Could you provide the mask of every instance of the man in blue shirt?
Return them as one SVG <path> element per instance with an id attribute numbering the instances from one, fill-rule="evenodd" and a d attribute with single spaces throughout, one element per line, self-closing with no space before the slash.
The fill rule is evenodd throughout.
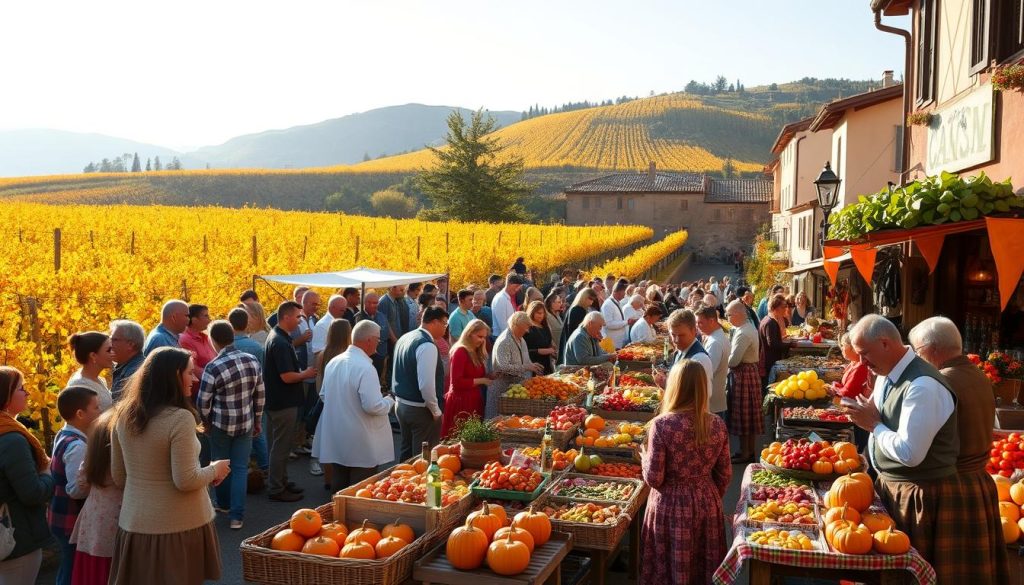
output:
<path id="1" fill-rule="evenodd" d="M 781 285 L 774 285 L 771 289 L 770 294 L 766 295 L 760 302 L 757 309 L 757 313 L 758 323 L 766 317 L 768 313 L 768 301 L 776 294 L 782 293 L 785 288 Z"/>
<path id="2" fill-rule="evenodd" d="M 456 309 L 451 312 L 448 323 L 451 340 L 454 342 L 458 340 L 466 326 L 471 321 L 477 317 L 469 310 L 472 305 L 474 293 L 466 289 L 458 291 L 458 304 Z"/>
<path id="3" fill-rule="evenodd" d="M 146 339 L 143 349 L 144 356 L 148 356 L 154 349 L 161 347 L 180 347 L 178 339 L 188 326 L 189 322 L 188 305 L 183 300 L 168 300 L 163 306 L 161 312 L 161 323 L 151 331 Z"/>
<path id="4" fill-rule="evenodd" d="M 249 315 L 245 309 L 235 308 L 228 315 L 228 320 L 234 331 L 234 339 L 233 344 L 235 348 L 251 355 L 256 358 L 263 366 L 265 351 L 263 346 L 249 337 L 245 332 L 247 328 Z"/>

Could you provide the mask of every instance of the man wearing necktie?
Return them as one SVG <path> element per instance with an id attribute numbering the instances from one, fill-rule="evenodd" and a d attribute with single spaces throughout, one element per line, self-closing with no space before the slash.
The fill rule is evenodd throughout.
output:
<path id="1" fill-rule="evenodd" d="M 941 373 L 905 346 L 895 325 L 880 315 L 867 315 L 857 322 L 851 333 L 853 347 L 877 378 L 871 398 L 857 397 L 857 403 L 846 407 L 854 423 L 871 433 L 868 450 L 873 466 L 878 472 L 876 488 L 883 502 L 899 528 L 908 534 L 912 544 L 935 569 L 939 583 L 968 582 L 975 569 L 966 557 L 962 543 L 963 524 L 969 520 L 971 503 L 964 495 L 957 472 L 957 461 L 960 447 L 956 411 L 956 396 Z"/>

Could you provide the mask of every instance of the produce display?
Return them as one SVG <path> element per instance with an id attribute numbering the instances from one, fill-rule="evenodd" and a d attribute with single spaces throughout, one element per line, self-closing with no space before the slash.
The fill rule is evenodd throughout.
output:
<path id="1" fill-rule="evenodd" d="M 479 477 L 481 487 L 494 490 L 506 490 L 528 492 L 534 492 L 544 479 L 540 473 L 531 469 L 514 466 L 505 466 L 499 462 L 489 462 L 484 468 Z"/>
<path id="2" fill-rule="evenodd" d="M 599 476 L 642 479 L 642 469 L 641 465 L 636 463 L 614 462 L 604 462 L 592 467 L 586 472 Z"/>
<path id="3" fill-rule="evenodd" d="M 499 431 L 506 430 L 518 430 L 522 429 L 529 430 L 543 430 L 547 420 L 545 417 L 536 417 L 527 415 L 519 416 L 513 415 L 506 417 L 502 417 L 495 420 L 495 426 Z"/>
<path id="4" fill-rule="evenodd" d="M 574 504 L 548 504 L 541 510 L 551 518 L 569 522 L 598 524 L 605 523 L 614 524 L 623 512 L 619 505 L 611 505 L 605 506 L 594 503 L 578 503 Z"/>
<path id="5" fill-rule="evenodd" d="M 551 422 L 553 430 L 568 430 L 577 424 L 582 424 L 589 412 L 584 408 L 572 405 L 562 405 L 554 408 L 546 419 Z"/>
<path id="6" fill-rule="evenodd" d="M 572 465 L 579 453 L 576 449 L 571 449 L 567 451 L 563 451 L 558 449 L 553 449 L 551 453 L 552 459 L 552 468 L 557 471 L 563 470 Z M 527 447 L 520 450 L 524 455 L 533 459 L 539 461 L 541 453 L 540 447 Z"/>
<path id="7" fill-rule="evenodd" d="M 304 554 L 351 559 L 373 560 L 386 558 L 395 554 L 416 539 L 414 529 L 398 520 L 379 531 L 364 520 L 358 528 L 349 531 L 344 524 L 334 522 L 324 523 L 319 513 L 311 509 L 300 509 L 293 514 L 289 523 L 289 528 L 277 532 L 271 540 L 271 549 L 281 551 L 300 552 Z"/>
<path id="8" fill-rule="evenodd" d="M 1011 433 L 1004 439 L 993 440 L 989 461 L 986 465 L 986 471 L 990 474 L 997 474 L 1007 478 L 1012 477 L 1017 470 L 1024 469 L 1024 436 L 1018 433 Z"/>
<path id="9" fill-rule="evenodd" d="M 808 534 L 798 530 L 787 530 L 775 528 L 764 530 L 760 530 L 753 532 L 747 536 L 747 541 L 752 544 L 763 546 L 793 550 L 812 550 L 815 548 L 813 539 Z"/>
<path id="10" fill-rule="evenodd" d="M 762 450 L 761 457 L 764 462 L 782 468 L 812 472 L 821 475 L 827 475 L 859 470 L 862 462 L 853 443 L 821 441 L 812 442 L 805 437 L 798 440 L 790 439 L 784 443 L 774 442 L 768 447 Z"/>
<path id="11" fill-rule="evenodd" d="M 424 504 L 426 500 L 426 472 L 428 463 L 421 458 L 411 464 L 398 464 L 388 476 L 365 485 L 355 492 L 355 497 L 416 504 Z M 458 474 L 461 470 L 461 462 L 457 455 L 448 454 L 439 456 L 442 482 L 442 505 L 447 506 L 457 501 L 469 493 L 469 486 L 463 475 Z"/>
<path id="12" fill-rule="evenodd" d="M 773 522 L 799 524 L 816 525 L 817 521 L 813 503 L 801 504 L 790 502 L 783 503 L 777 500 L 768 500 L 763 503 L 749 506 L 747 510 L 747 519 L 756 522 Z"/>
<path id="13" fill-rule="evenodd" d="M 806 400 L 818 400 L 826 398 L 829 394 L 824 380 L 820 379 L 815 370 L 806 370 L 792 375 L 775 385 L 773 391 L 776 395 L 785 399 Z"/>
<path id="14" fill-rule="evenodd" d="M 465 524 L 455 529 L 446 539 L 445 554 L 449 562 L 454 568 L 467 571 L 479 569 L 486 564 L 487 568 L 500 575 L 509 576 L 520 574 L 527 569 L 534 550 L 548 541 L 551 533 L 551 524 L 547 515 L 531 510 L 518 513 L 509 526 L 505 526 L 507 519 L 501 506 L 489 506 L 485 502 L 481 510 L 470 515 Z M 499 510 L 501 514 L 491 514 Z"/>
<path id="15" fill-rule="evenodd" d="M 660 342 L 649 342 L 645 343 L 631 343 L 616 352 L 617 359 L 623 361 L 655 361 L 663 356 L 664 348 L 664 344 Z"/>
<path id="16" fill-rule="evenodd" d="M 620 374 L 616 381 L 617 386 L 621 387 L 634 386 L 643 386 L 652 387 L 656 385 L 654 377 L 650 373 L 642 372 L 627 372 Z"/>
<path id="17" fill-rule="evenodd" d="M 593 404 L 595 408 L 613 411 L 655 412 L 660 404 L 661 389 L 653 386 L 629 386 L 631 387 L 608 388 L 594 397 Z"/>
<path id="18" fill-rule="evenodd" d="M 760 469 L 753 472 L 751 477 L 753 483 L 757 486 L 779 487 L 800 486 L 809 486 L 810 482 L 803 480 L 785 476 L 767 469 Z"/>
<path id="19" fill-rule="evenodd" d="M 563 497 L 580 498 L 599 500 L 628 501 L 635 491 L 635 486 L 629 483 L 613 481 L 605 481 L 574 477 L 569 479 L 568 477 L 561 480 L 552 487 L 550 491 L 551 495 Z"/>
<path id="20" fill-rule="evenodd" d="M 1004 539 L 1008 545 L 1019 541 L 1024 531 L 1024 485 L 1021 481 L 1013 482 L 1005 476 L 996 474 L 992 476 L 997 488 L 999 503 L 999 511 Z"/>
<path id="21" fill-rule="evenodd" d="M 552 376 L 531 377 L 521 384 L 514 384 L 507 390 L 503 396 L 510 398 L 535 399 L 564 401 L 579 394 L 581 388 L 574 383 Z"/>
<path id="22" fill-rule="evenodd" d="M 901 188 L 885 188 L 875 194 L 860 197 L 858 203 L 844 207 L 830 217 L 829 239 L 854 240 L 870 232 L 885 229 L 908 229 L 923 225 L 935 225 L 974 219 L 997 213 L 1003 213 L 1024 207 L 1024 200 L 1015 194 L 1009 179 L 1003 182 L 994 182 L 982 172 L 973 177 L 965 178 L 945 171 L 938 175 L 914 181 Z"/>
<path id="23" fill-rule="evenodd" d="M 816 421 L 842 423 L 851 423 L 850 417 L 838 409 L 832 408 L 798 407 L 787 407 L 783 409 L 783 418 L 787 420 L 810 421 Z"/>
<path id="24" fill-rule="evenodd" d="M 599 423 L 592 423 L 581 430 L 581 434 L 576 439 L 576 445 L 581 447 L 590 446 L 600 448 L 637 448 L 643 440 L 645 430 L 642 424 L 635 422 L 621 422 L 616 426 L 608 427 L 602 418 Z M 592 415 L 587 419 L 600 418 Z"/>
<path id="25" fill-rule="evenodd" d="M 814 504 L 814 494 L 809 488 L 802 486 L 788 486 L 784 487 L 762 486 L 752 486 L 749 495 L 749 499 L 755 501 L 767 501 L 771 500 L 781 503 Z"/>
<path id="26" fill-rule="evenodd" d="M 599 455 L 595 454 L 588 455 L 583 452 L 582 448 L 579 453 L 573 460 L 574 469 L 579 472 L 584 473 L 597 466 L 603 464 L 603 462 Z"/>

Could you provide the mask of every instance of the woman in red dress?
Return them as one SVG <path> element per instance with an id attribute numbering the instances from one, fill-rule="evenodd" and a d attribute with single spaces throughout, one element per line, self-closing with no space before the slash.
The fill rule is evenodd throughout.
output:
<path id="1" fill-rule="evenodd" d="M 722 500 L 732 476 L 728 434 L 723 420 L 708 411 L 708 389 L 703 367 L 696 361 L 682 360 L 669 373 L 661 414 L 651 422 L 647 443 L 642 453 L 643 480 L 652 487 L 641 532 L 642 548 L 640 584 L 710 584 L 713 574 L 727 553 Z"/>
<path id="2" fill-rule="evenodd" d="M 454 430 L 460 420 L 475 415 L 484 418 L 484 404 L 482 388 L 491 382 L 491 378 L 487 377 L 486 368 L 487 359 L 486 344 L 490 330 L 487 324 L 477 318 L 467 324 L 458 341 L 452 346 L 449 372 L 446 378 L 446 387 L 441 436 L 446 438 Z"/>

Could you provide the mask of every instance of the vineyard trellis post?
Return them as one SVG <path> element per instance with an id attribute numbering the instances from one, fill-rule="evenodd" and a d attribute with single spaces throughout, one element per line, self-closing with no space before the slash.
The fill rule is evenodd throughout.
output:
<path id="1" fill-rule="evenodd" d="M 355 257 L 354 261 L 358 264 L 360 252 L 360 236 L 356 236 L 355 239 Z"/>
<path id="2" fill-rule="evenodd" d="M 446 232 L 445 236 L 446 246 L 446 254 L 448 254 L 450 250 L 449 248 L 450 242 L 449 243 L 450 233 Z"/>
<path id="3" fill-rule="evenodd" d="M 46 370 L 44 363 L 38 316 L 38 306 L 37 299 L 33 297 L 27 297 L 30 323 L 30 338 L 36 348 L 37 359 L 36 372 L 40 376 L 38 389 L 41 394 L 45 394 L 46 386 L 44 374 Z M 49 409 L 44 403 L 40 410 L 41 414 L 40 418 L 44 442 L 48 453 L 52 447 L 53 431 L 50 424 Z"/>
<path id="4" fill-rule="evenodd" d="M 134 256 L 135 254 L 135 231 L 131 231 L 130 248 L 130 255 Z"/>
<path id="5" fill-rule="evenodd" d="M 416 252 L 416 256 L 417 260 L 419 260 L 421 256 L 421 236 L 417 236 Z"/>
<path id="6" fill-rule="evenodd" d="M 251 244 L 252 265 L 257 267 L 258 263 L 257 235 L 252 235 Z"/>
<path id="7" fill-rule="evenodd" d="M 204 234 L 203 237 L 203 250 L 204 254 L 208 252 L 208 239 L 206 234 Z"/>
<path id="8" fill-rule="evenodd" d="M 54 228 L 54 268 L 55 272 L 59 272 L 61 267 L 61 228 Z"/>
<path id="9" fill-rule="evenodd" d="M 306 257 L 307 250 L 308 244 L 308 236 L 304 236 L 304 240 L 302 252 L 302 260 L 305 261 Z"/>

